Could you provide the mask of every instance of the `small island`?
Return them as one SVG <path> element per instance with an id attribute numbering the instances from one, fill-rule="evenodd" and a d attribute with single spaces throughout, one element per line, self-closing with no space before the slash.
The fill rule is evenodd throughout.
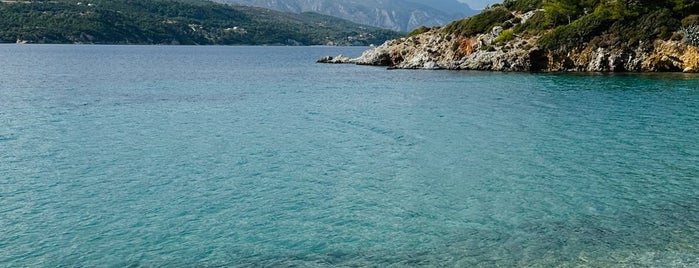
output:
<path id="1" fill-rule="evenodd" d="M 493 5 L 477 15 L 454 22 L 442 28 L 420 27 L 405 37 L 388 41 L 382 45 L 367 51 L 357 58 L 337 57 L 325 57 L 317 61 L 323 63 L 345 63 L 382 66 L 403 69 L 429 69 L 555 72 L 565 71 L 596 72 L 699 72 L 699 2 L 683 0 L 661 1 L 639 0 L 506 0 L 501 4 Z"/>

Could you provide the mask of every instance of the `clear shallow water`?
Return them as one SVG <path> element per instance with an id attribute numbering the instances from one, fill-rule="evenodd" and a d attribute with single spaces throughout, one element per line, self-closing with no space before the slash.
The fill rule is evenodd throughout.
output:
<path id="1" fill-rule="evenodd" d="M 408 71 L 345 65 L 316 65 L 313 60 L 325 55 L 358 55 L 363 48 L 95 46 L 32 46 L 2 45 L 0 55 L 0 266 L 329 266 L 560 266 L 697 267 L 699 258 L 699 76 L 678 74 L 620 75 L 513 74 L 480 72 Z"/>

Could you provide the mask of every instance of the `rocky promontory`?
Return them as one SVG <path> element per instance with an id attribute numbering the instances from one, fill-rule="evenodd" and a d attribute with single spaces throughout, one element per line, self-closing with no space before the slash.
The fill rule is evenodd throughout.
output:
<path id="1" fill-rule="evenodd" d="M 549 15 L 546 9 L 536 9 L 525 12 L 507 9 L 503 6 L 497 6 L 498 10 L 506 20 L 492 22 L 486 31 L 477 33 L 460 31 L 455 31 L 456 23 L 464 25 L 478 18 L 468 18 L 463 22 L 458 22 L 444 28 L 434 28 L 402 38 L 390 40 L 379 46 L 368 50 L 356 58 L 340 57 L 326 57 L 317 61 L 323 63 L 343 63 L 365 65 L 386 66 L 390 68 L 409 69 L 489 70 L 494 71 L 540 71 L 555 72 L 566 71 L 589 72 L 699 72 L 699 48 L 691 44 L 687 37 L 696 33 L 697 27 L 676 27 L 677 31 L 671 31 L 668 27 L 658 26 L 664 33 L 650 33 L 647 38 L 640 37 L 635 40 L 624 40 L 623 34 L 616 33 L 637 26 L 628 20 L 622 21 L 582 15 L 579 20 L 585 20 L 594 25 L 580 30 L 587 32 L 572 34 L 561 34 L 577 26 L 575 21 L 568 25 L 546 29 L 537 32 L 522 30 L 530 27 L 526 23 L 539 23 Z M 654 22 L 645 22 L 652 27 Z M 640 17 L 636 20 L 647 21 Z M 569 38 L 575 40 L 566 40 L 560 38 Z M 673 24 L 680 24 L 677 19 Z"/>

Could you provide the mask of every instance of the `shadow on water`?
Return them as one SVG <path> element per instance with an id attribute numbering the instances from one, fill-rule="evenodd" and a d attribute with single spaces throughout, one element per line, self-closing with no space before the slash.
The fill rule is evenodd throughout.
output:
<path id="1" fill-rule="evenodd" d="M 564 90 L 581 90 L 592 89 L 597 90 L 601 89 L 606 90 L 632 90 L 647 91 L 670 90 L 684 90 L 699 91 L 699 74 L 693 73 L 551 73 L 549 74 L 540 74 L 552 83 L 559 89 Z"/>

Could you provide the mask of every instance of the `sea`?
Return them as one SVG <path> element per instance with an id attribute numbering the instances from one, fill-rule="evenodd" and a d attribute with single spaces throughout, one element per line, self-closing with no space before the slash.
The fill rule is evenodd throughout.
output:
<path id="1" fill-rule="evenodd" d="M 327 55 L 359 56 L 367 47 L 138 46 L 79 45 L 6 45 L 0 45 L 0 267 L 699 267 L 699 75 L 675 73 L 514 73 L 463 71 L 389 70 L 383 67 L 316 64 L 316 60 Z"/>

